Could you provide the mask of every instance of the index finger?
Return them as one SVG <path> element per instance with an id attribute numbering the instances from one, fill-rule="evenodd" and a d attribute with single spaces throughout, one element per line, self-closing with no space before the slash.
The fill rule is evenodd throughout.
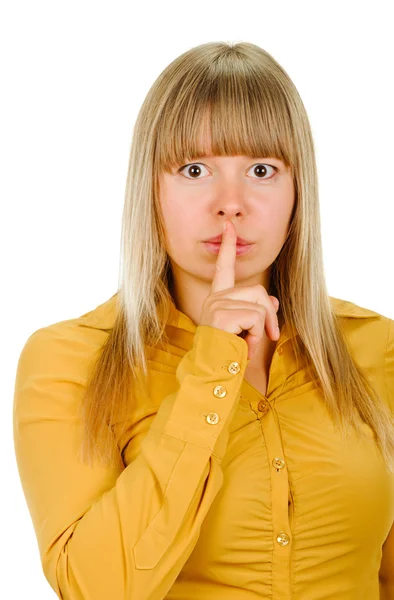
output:
<path id="1" fill-rule="evenodd" d="M 233 288 L 235 283 L 235 271 L 236 249 L 236 237 L 233 223 L 230 220 L 226 219 L 225 223 L 227 223 L 227 231 L 222 233 L 222 241 L 217 258 L 215 269 L 215 273 L 212 281 L 211 290 L 212 293 L 218 292 L 226 289 Z"/>

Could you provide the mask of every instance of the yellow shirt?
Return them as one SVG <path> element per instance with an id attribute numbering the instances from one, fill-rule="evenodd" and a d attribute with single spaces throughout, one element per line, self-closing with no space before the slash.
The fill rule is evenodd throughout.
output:
<path id="1" fill-rule="evenodd" d="M 20 478 L 36 535 L 45 578 L 62 600 L 285 600 L 379 600 L 378 574 L 384 542 L 394 522 L 394 475 L 387 471 L 369 426 L 365 425 L 366 437 L 344 442 L 335 431 L 320 394 L 309 379 L 303 362 L 298 369 L 284 325 L 272 361 L 265 398 L 244 377 L 247 361 L 247 343 L 239 336 L 207 326 L 199 326 L 174 307 L 168 327 L 172 343 L 166 350 L 149 348 L 149 397 L 132 399 L 127 432 L 119 442 L 124 462 L 113 468 L 89 467 L 78 460 L 82 433 L 78 410 L 91 360 L 115 323 L 117 294 L 81 317 L 43 327 L 29 336 L 18 361 L 14 402 L 14 442 Z M 357 305 L 329 297 L 342 319 L 355 359 L 394 411 L 394 320 Z"/>

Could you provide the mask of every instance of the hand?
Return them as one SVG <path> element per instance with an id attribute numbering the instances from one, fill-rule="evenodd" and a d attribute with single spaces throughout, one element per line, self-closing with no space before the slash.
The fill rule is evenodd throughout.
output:
<path id="1" fill-rule="evenodd" d="M 200 325 L 206 325 L 238 335 L 245 330 L 249 333 L 244 338 L 249 347 L 248 358 L 252 357 L 253 351 L 261 342 L 265 332 L 274 341 L 278 340 L 277 329 L 278 325 L 277 312 L 279 308 L 279 300 L 274 296 L 270 296 L 262 284 L 246 287 L 235 287 L 236 233 L 233 223 L 227 219 L 227 231 L 223 233 L 222 241 L 216 263 L 216 268 L 211 287 L 211 291 L 204 301 L 200 319 Z"/>

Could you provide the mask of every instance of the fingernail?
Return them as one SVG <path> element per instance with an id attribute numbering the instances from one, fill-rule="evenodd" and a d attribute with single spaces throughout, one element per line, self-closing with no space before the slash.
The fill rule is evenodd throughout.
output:
<path id="1" fill-rule="evenodd" d="M 223 231 L 224 234 L 227 230 L 228 226 L 227 222 L 228 221 L 224 222 Z"/>

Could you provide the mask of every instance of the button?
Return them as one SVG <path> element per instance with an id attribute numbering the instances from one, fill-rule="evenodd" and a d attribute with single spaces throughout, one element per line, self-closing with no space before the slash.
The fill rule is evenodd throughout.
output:
<path id="1" fill-rule="evenodd" d="M 240 366 L 238 362 L 234 361 L 229 364 L 227 368 L 229 373 L 233 374 L 237 374 L 240 370 Z"/>
<path id="2" fill-rule="evenodd" d="M 285 533 L 284 532 L 280 532 L 276 539 L 277 543 L 282 546 L 286 546 L 290 541 L 290 537 Z"/>
<path id="3" fill-rule="evenodd" d="M 226 396 L 227 392 L 226 388 L 220 385 L 215 387 L 213 392 L 215 396 L 221 398 L 225 396 Z"/>
<path id="4" fill-rule="evenodd" d="M 280 469 L 284 468 L 285 464 L 285 462 L 281 459 L 277 457 L 275 457 L 272 462 L 273 466 L 278 469 Z"/>
<path id="5" fill-rule="evenodd" d="M 214 412 L 207 414 L 206 417 L 206 421 L 210 424 L 214 425 L 218 423 L 220 419 L 219 418 L 218 414 Z"/>
<path id="6" fill-rule="evenodd" d="M 267 401 L 263 400 L 260 400 L 258 404 L 258 410 L 262 412 L 264 415 L 269 409 L 269 404 Z"/>
<path id="7" fill-rule="evenodd" d="M 281 355 L 282 355 L 284 350 L 283 351 L 283 346 L 280 346 L 278 349 L 278 354 Z"/>

